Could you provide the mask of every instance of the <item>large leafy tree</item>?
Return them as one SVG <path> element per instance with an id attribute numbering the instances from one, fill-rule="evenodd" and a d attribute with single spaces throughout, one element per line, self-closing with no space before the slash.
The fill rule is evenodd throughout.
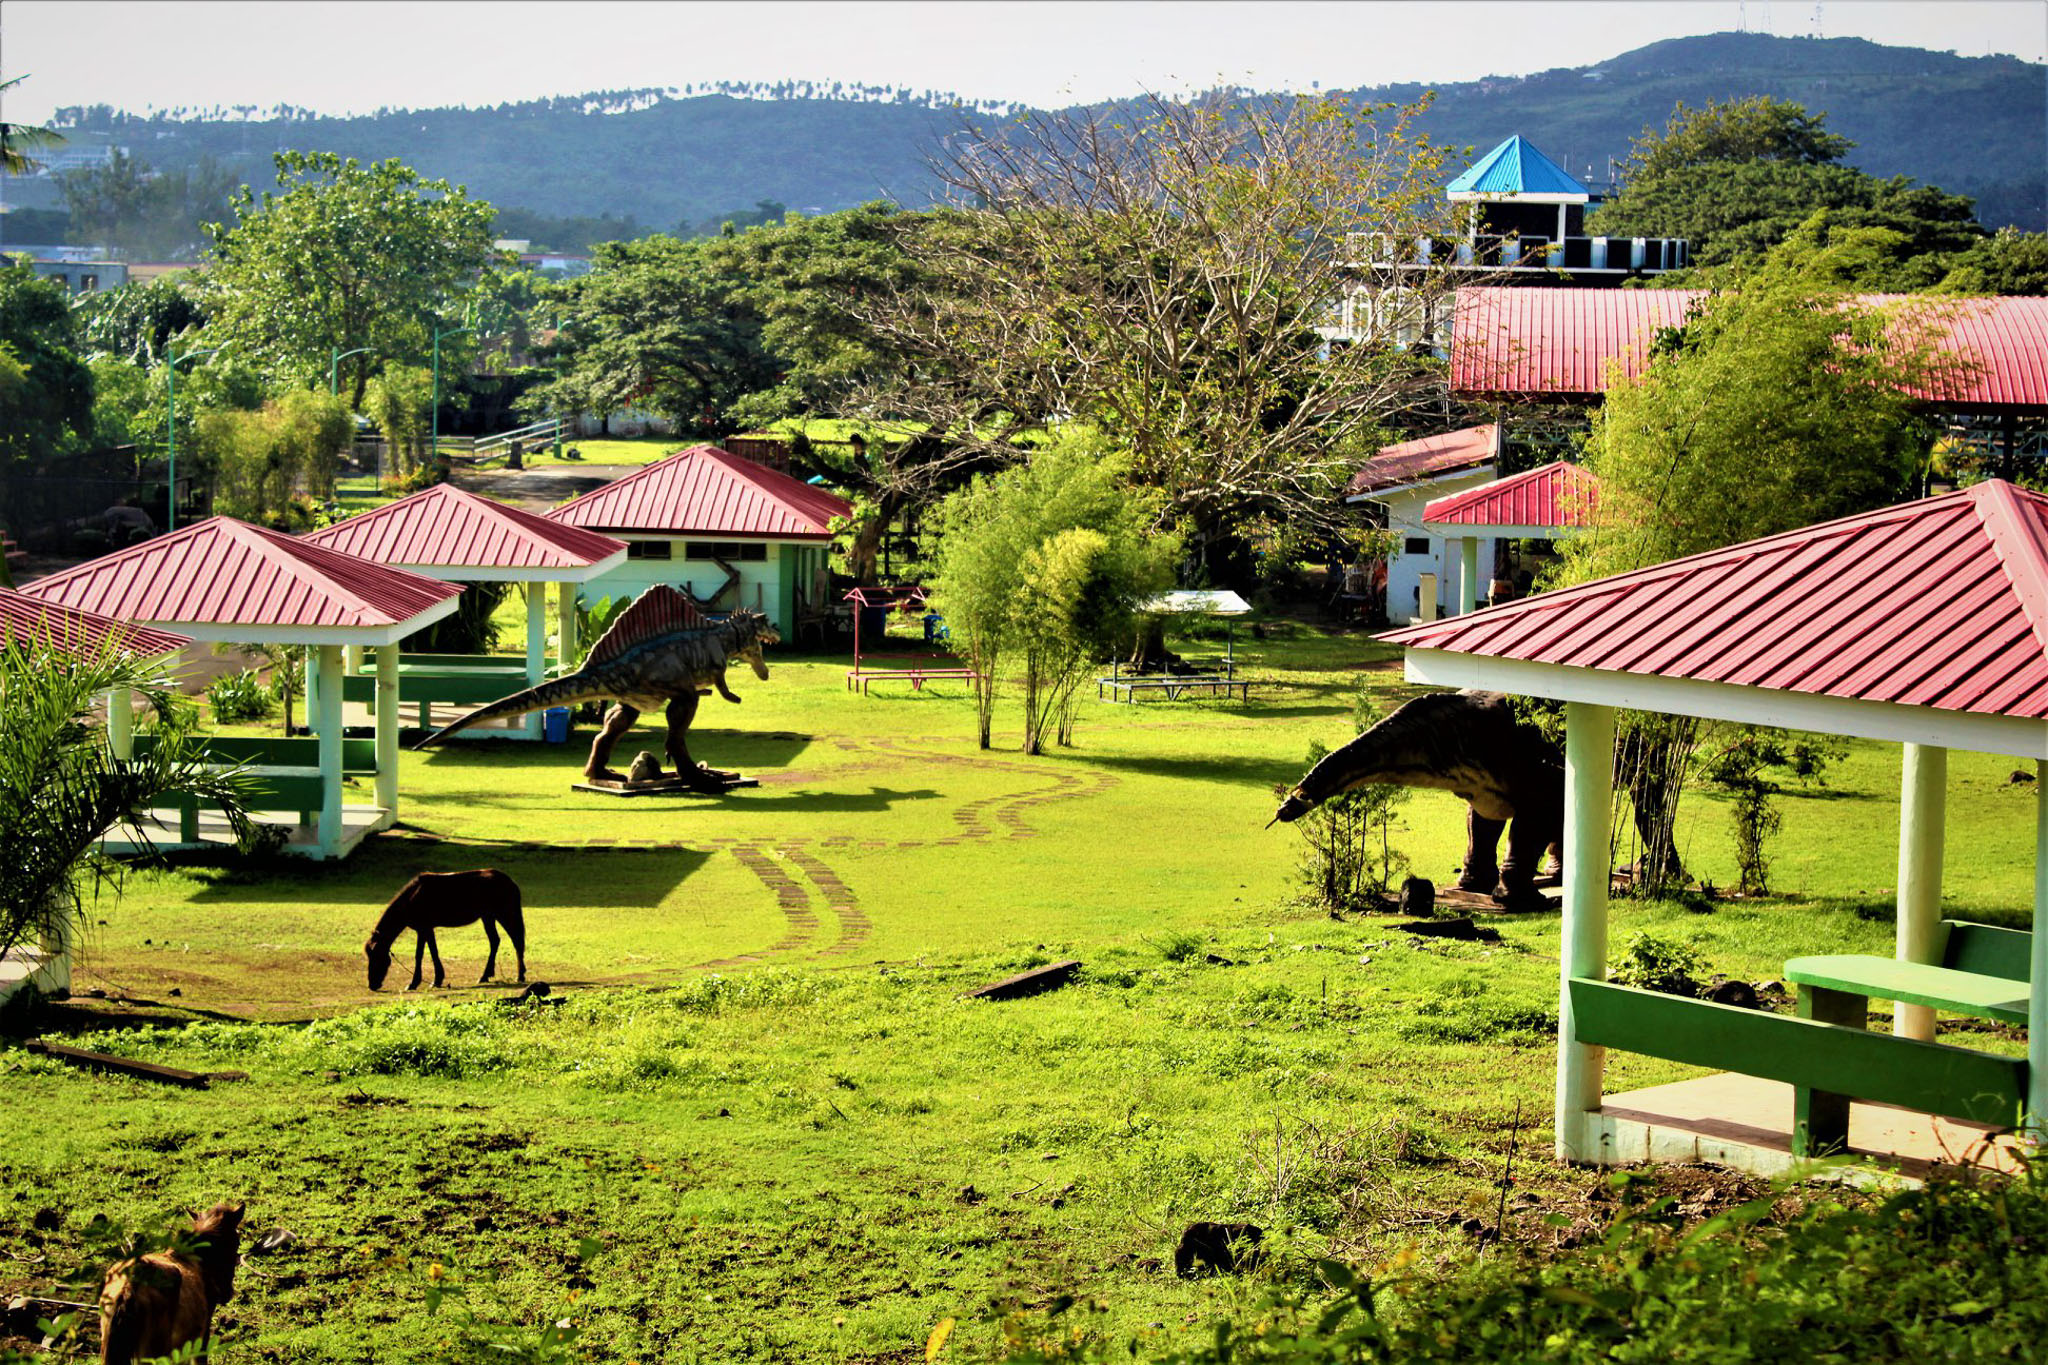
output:
<path id="1" fill-rule="evenodd" d="M 209 157 L 168 172 L 158 172 L 145 161 L 119 149 L 105 165 L 64 174 L 58 182 L 68 212 L 72 239 L 104 244 L 140 259 L 188 259 L 205 241 L 204 225 L 222 215 L 240 182 L 234 171 Z"/>
<path id="2" fill-rule="evenodd" d="M 4 417 L 0 417 L 0 460 L 44 460 L 91 440 L 93 388 L 91 373 L 77 354 L 78 340 L 67 293 L 60 283 L 39 278 L 28 264 L 0 266 L 0 353 L 5 353 L 20 373 L 9 382 Z"/>
<path id="3" fill-rule="evenodd" d="M 901 377 L 866 389 L 860 406 L 875 417 L 919 424 L 965 457 L 1025 459 L 1033 439 L 1067 420 L 1089 425 L 1129 455 L 1132 481 L 1159 491 L 1162 523 L 1186 523 L 1207 554 L 1264 524 L 1318 525 L 1337 521 L 1358 438 L 1432 392 L 1432 369 L 1392 345 L 1398 307 L 1372 310 L 1385 332 L 1358 345 L 1328 345 L 1318 330 L 1352 282 L 1348 267 L 1362 234 L 1427 232 L 1442 212 L 1440 155 L 1412 132 L 1413 108 L 1358 112 L 1331 98 L 1176 103 L 1154 97 L 1114 109 L 1028 116 L 954 137 L 939 170 L 956 191 L 956 207 L 915 224 L 908 248 L 924 278 L 857 304 L 879 338 L 907 360 Z M 1441 280 L 1414 280 L 1400 302 L 1414 308 Z"/>
<path id="4" fill-rule="evenodd" d="M 434 330 L 451 297 L 470 284 L 491 259 L 491 207 L 443 180 L 426 180 L 395 159 L 367 166 L 331 153 L 282 152 L 275 157 L 279 189 L 258 197 L 246 186 L 233 202 L 234 224 L 213 226 L 210 337 L 235 340 L 244 353 L 259 358 L 276 377 L 312 382 L 326 378 L 332 352 L 368 348 L 371 353 L 346 360 L 353 404 L 359 405 L 375 364 L 427 362 Z M 456 349 L 444 341 L 444 357 Z"/>
<path id="5" fill-rule="evenodd" d="M 1625 166 L 1623 192 L 1592 216 L 1588 230 L 1606 235 L 1686 238 L 1696 263 L 1707 267 L 1757 259 L 1817 213 L 1825 210 L 1836 227 L 1875 228 L 1899 234 L 1901 257 L 1916 258 L 1968 251 L 1986 238 L 1970 199 L 1899 177 L 1880 179 L 1841 162 L 1854 143 L 1824 130 L 1825 117 L 1792 103 L 1760 96 L 1689 109 L 1680 104 L 1663 133 L 1644 132 Z M 1895 282 L 1875 278 L 1864 287 L 1888 288 Z"/>

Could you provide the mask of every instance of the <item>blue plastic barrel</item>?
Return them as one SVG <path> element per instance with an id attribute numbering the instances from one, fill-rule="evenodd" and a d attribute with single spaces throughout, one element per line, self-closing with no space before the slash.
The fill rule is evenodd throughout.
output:
<path id="1" fill-rule="evenodd" d="M 544 738 L 546 742 L 559 744 L 567 741 L 570 727 L 571 709 L 566 707 L 555 707 L 544 710 Z"/>

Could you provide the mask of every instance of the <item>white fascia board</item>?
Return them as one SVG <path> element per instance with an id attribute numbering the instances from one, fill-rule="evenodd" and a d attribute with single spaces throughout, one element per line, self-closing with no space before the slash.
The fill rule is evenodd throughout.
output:
<path id="1" fill-rule="evenodd" d="M 1409 646 L 1404 655 L 1407 681 L 1493 691 L 1821 733 L 2048 760 L 2048 722 L 2020 717 L 1992 716 L 1870 700 L 1836 698 L 1708 681 L 1638 675 Z"/>
<path id="2" fill-rule="evenodd" d="M 1344 497 L 1345 503 L 1356 503 L 1368 501 L 1384 501 L 1389 497 L 1414 489 L 1419 489 L 1491 471 L 1493 461 L 1489 459 L 1486 463 L 1448 471 L 1426 478 Z"/>
<path id="3" fill-rule="evenodd" d="M 610 571 L 625 561 L 628 552 L 624 548 L 588 566 L 522 567 L 395 563 L 390 566 L 442 581 L 453 582 L 502 582 L 585 583 Z"/>
<path id="4" fill-rule="evenodd" d="M 1560 192 L 1510 192 L 1467 190 L 1463 191 L 1446 191 L 1446 200 L 1458 202 L 1486 202 L 1506 204 L 1582 204 L 1591 202 L 1592 196 L 1586 193 L 1575 194 Z"/>
<path id="5" fill-rule="evenodd" d="M 384 626 L 357 626 L 291 627 L 253 623 L 230 623 L 150 620 L 141 623 L 179 632 L 197 641 L 291 645 L 369 646 L 395 644 L 419 630 L 454 613 L 460 598 L 457 594 L 402 621 Z"/>
<path id="6" fill-rule="evenodd" d="M 1563 539 L 1574 533 L 1577 528 L 1525 525 L 1445 523 L 1425 520 L 1420 524 L 1425 532 L 1447 538 Z"/>

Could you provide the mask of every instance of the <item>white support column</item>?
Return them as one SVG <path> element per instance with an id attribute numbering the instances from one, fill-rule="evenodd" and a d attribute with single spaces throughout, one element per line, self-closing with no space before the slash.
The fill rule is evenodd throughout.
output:
<path id="1" fill-rule="evenodd" d="M 1460 616 L 1474 611 L 1484 594 L 1479 577 L 1479 537 L 1468 536 L 1460 539 L 1460 589 L 1457 611 Z"/>
<path id="2" fill-rule="evenodd" d="M 2029 1006 L 2027 1091 L 2025 1106 L 2025 1121 L 2030 1139 L 2037 1146 L 2048 1140 L 2048 762 L 2036 761 L 2037 820 L 2035 893 L 2030 960 L 2030 1002 Z"/>
<path id="3" fill-rule="evenodd" d="M 1419 575 L 1418 586 L 1418 608 L 1416 620 L 1420 622 L 1431 622 L 1438 619 L 1438 591 L 1436 574 L 1426 572 Z"/>
<path id="4" fill-rule="evenodd" d="M 1896 958 L 1903 962 L 1938 965 L 1940 912 L 1945 824 L 1947 749 L 1910 743 L 1903 745 L 1896 915 Z M 1901 1037 L 1931 1042 L 1935 1035 L 1935 1013 L 1928 1006 L 1898 1003 L 1894 1004 L 1894 1033 Z"/>
<path id="5" fill-rule="evenodd" d="M 344 667 L 347 674 L 352 676 L 361 670 L 364 659 L 364 646 L 358 645 L 344 645 Z"/>
<path id="6" fill-rule="evenodd" d="M 557 583 L 558 644 L 557 649 L 557 664 L 565 670 L 575 658 L 579 647 L 579 631 L 576 607 L 579 585 L 569 582 Z"/>
<path id="7" fill-rule="evenodd" d="M 395 818 L 398 809 L 399 647 L 395 642 L 377 646 L 377 669 L 374 701 L 376 776 L 376 803 Z"/>
<path id="8" fill-rule="evenodd" d="M 1568 984 L 1573 977 L 1604 980 L 1606 960 L 1614 714 L 1613 708 L 1581 703 L 1566 704 L 1566 803 L 1564 837 L 1565 879 L 1560 955 L 1561 968 L 1554 1149 L 1561 1160 L 1587 1162 L 1599 1157 L 1587 1117 L 1601 1107 L 1605 1048 L 1578 1043 Z"/>
<path id="9" fill-rule="evenodd" d="M 333 858 L 338 854 L 342 836 L 342 798 L 341 645 L 321 645 L 316 648 L 318 687 L 316 724 L 321 778 L 322 801 L 317 820 L 317 837 L 320 857 Z"/>
<path id="10" fill-rule="evenodd" d="M 107 729 L 109 745 L 114 758 L 126 761 L 133 758 L 133 701 L 131 688 L 123 686 L 111 689 L 107 700 Z"/>
<path id="11" fill-rule="evenodd" d="M 538 686 L 544 679 L 546 671 L 546 622 L 547 606 L 546 583 L 534 581 L 525 584 L 526 628 L 526 662 L 527 684 L 529 688 Z M 543 716 L 538 710 L 527 714 L 522 723 L 527 739 L 538 741 L 543 737 Z"/>

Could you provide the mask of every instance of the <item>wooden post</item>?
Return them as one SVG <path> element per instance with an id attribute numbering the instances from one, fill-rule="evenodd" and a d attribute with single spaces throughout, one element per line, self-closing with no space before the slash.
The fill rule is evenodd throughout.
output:
<path id="1" fill-rule="evenodd" d="M 570 582 L 557 583 L 558 644 L 557 651 L 557 665 L 565 671 L 573 665 L 579 646 L 579 627 L 576 607 L 578 596 L 578 585 Z"/>
<path id="2" fill-rule="evenodd" d="M 338 855 L 342 837 L 342 648 L 337 645 L 319 645 L 316 650 L 318 685 L 316 724 L 321 778 L 322 801 L 317 820 L 317 839 L 321 858 L 332 858 Z"/>
<path id="3" fill-rule="evenodd" d="M 1947 764 L 1944 748 L 1908 743 L 1903 748 L 1896 916 L 1896 958 L 1903 962 L 1938 965 Z M 1935 1035 L 1935 1013 L 1925 1005 L 1894 1004 L 1894 1034 L 1902 1037 L 1932 1042 Z"/>
<path id="4" fill-rule="evenodd" d="M 1457 606 L 1457 614 L 1464 615 L 1474 610 L 1483 594 L 1480 586 L 1479 573 L 1479 540 L 1477 536 L 1466 536 L 1459 541 L 1460 553 L 1460 588 Z"/>
<path id="5" fill-rule="evenodd" d="M 131 688 L 123 686 L 110 689 L 107 702 L 107 730 L 110 749 L 115 758 L 125 761 L 133 758 L 133 702 Z"/>
<path id="6" fill-rule="evenodd" d="M 545 582 L 534 581 L 525 584 L 526 627 L 526 670 L 528 688 L 537 687 L 545 678 L 546 611 L 547 603 Z M 527 714 L 523 722 L 524 735 L 531 740 L 541 740 L 543 733 L 543 716 L 538 710 Z"/>
<path id="7" fill-rule="evenodd" d="M 2037 1146 L 2048 1140 L 2048 789 L 2048 762 L 2036 761 L 2037 829 L 2035 893 L 2030 960 L 2030 992 L 2028 1042 L 2028 1072 L 2025 1122 L 2030 1140 Z"/>
<path id="8" fill-rule="evenodd" d="M 376 778 L 376 803 L 395 818 L 398 809 L 399 647 L 395 642 L 380 644 L 377 649 L 377 670 L 374 698 Z"/>
<path id="9" fill-rule="evenodd" d="M 1568 983 L 1575 977 L 1604 981 L 1606 959 L 1614 709 L 1575 701 L 1566 705 L 1566 803 L 1564 841 L 1565 875 L 1562 928 L 1558 1050 L 1554 1131 L 1556 1156 L 1565 1161 L 1588 1162 L 1598 1159 L 1596 1141 L 1587 1118 L 1600 1109 L 1605 1048 L 1578 1043 Z"/>

